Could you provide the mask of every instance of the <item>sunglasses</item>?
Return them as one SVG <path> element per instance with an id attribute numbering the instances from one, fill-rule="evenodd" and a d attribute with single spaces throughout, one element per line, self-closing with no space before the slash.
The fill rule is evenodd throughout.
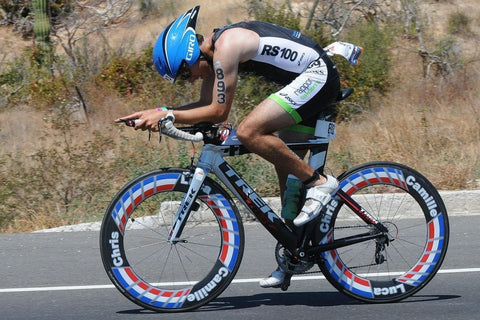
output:
<path id="1" fill-rule="evenodd" d="M 177 74 L 177 77 L 181 79 L 181 80 L 185 80 L 189 79 L 192 75 L 191 69 L 189 65 L 184 61 L 183 61 L 182 65 L 181 65 Z"/>

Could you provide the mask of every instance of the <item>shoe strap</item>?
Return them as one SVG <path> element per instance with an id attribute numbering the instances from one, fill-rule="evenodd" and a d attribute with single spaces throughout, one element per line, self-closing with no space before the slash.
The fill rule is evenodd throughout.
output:
<path id="1" fill-rule="evenodd" d="M 301 182 L 306 186 L 311 183 L 319 179 L 320 177 L 319 171 L 315 170 L 312 176 L 309 178 Z"/>

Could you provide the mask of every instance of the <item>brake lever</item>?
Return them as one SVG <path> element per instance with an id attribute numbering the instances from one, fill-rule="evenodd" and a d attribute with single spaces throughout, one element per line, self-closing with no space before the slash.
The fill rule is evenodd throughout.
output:
<path id="1" fill-rule="evenodd" d="M 170 119 L 166 118 L 163 118 L 158 121 L 159 137 L 159 143 L 161 143 L 162 139 L 162 128 L 164 123 Z"/>
<path id="2" fill-rule="evenodd" d="M 120 119 L 126 126 L 131 127 L 135 127 L 137 123 L 141 122 L 143 120 L 137 119 Z M 151 130 L 147 130 L 149 131 L 149 135 L 148 139 L 150 142 L 151 138 Z"/>

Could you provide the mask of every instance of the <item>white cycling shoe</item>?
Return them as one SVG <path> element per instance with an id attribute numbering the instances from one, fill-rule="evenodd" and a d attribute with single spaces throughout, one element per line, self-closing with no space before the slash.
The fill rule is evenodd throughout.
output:
<path id="1" fill-rule="evenodd" d="M 259 284 L 262 288 L 266 288 L 279 287 L 284 281 L 286 273 L 278 267 L 270 276 L 264 279 L 260 280 Z"/>
<path id="2" fill-rule="evenodd" d="M 305 203 L 301 211 L 298 215 L 294 220 L 294 225 L 298 227 L 302 226 L 315 218 L 319 215 L 321 210 L 331 199 L 331 193 L 338 188 L 339 185 L 337 179 L 327 174 L 327 182 L 321 185 L 312 187 L 307 190 L 306 199 Z"/>

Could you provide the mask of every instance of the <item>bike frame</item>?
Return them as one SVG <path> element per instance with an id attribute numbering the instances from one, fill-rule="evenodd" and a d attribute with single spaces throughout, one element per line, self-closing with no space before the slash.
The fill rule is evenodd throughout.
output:
<path id="1" fill-rule="evenodd" d="M 170 230 L 169 241 L 174 242 L 179 239 L 199 190 L 202 189 L 204 180 L 209 173 L 216 175 L 220 180 L 249 210 L 272 235 L 281 244 L 292 253 L 297 252 L 306 239 L 310 232 L 303 233 L 303 237 L 292 231 L 272 209 L 225 160 L 224 156 L 238 155 L 250 152 L 233 136 L 233 142 L 220 145 L 208 144 L 204 145 L 194 171 L 189 188 L 182 201 Z M 377 227 L 379 232 L 374 233 L 370 232 L 347 238 L 339 239 L 330 243 L 315 245 L 307 249 L 306 253 L 311 254 L 333 249 L 376 238 L 384 237 L 387 229 L 347 194 L 339 190 L 333 195 L 334 199 L 343 201 L 349 207 L 363 220 L 368 224 Z M 310 149 L 309 164 L 315 168 L 323 168 L 330 139 L 313 139 L 306 142 L 286 143 L 292 150 L 301 149 Z M 202 190 L 208 194 L 210 190 Z"/>

